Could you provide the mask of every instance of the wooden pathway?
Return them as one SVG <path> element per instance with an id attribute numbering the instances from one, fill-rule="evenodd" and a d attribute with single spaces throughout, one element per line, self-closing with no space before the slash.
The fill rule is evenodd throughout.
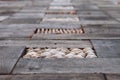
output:
<path id="1" fill-rule="evenodd" d="M 8 0 L 0 0 L 0 80 L 120 80 L 120 0 L 106 0 Z M 22 58 L 26 53 L 26 49 L 30 47 L 39 47 L 41 48 L 46 47 L 50 47 L 81 48 L 90 47 L 94 49 L 96 54 L 99 58 L 85 59 L 46 59 L 42 58 L 30 59 Z M 82 30 L 81 33 L 78 29 Z"/>

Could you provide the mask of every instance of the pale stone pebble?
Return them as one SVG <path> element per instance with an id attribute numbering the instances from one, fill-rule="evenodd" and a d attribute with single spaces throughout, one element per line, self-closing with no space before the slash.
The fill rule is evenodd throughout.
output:
<path id="1" fill-rule="evenodd" d="M 87 55 L 86 58 L 97 58 L 97 56 L 95 55 Z"/>
<path id="2" fill-rule="evenodd" d="M 88 54 L 87 55 L 86 58 L 96 58 L 97 57 L 93 50 L 94 49 L 92 49 L 88 47 L 84 49 L 83 48 L 84 53 Z"/>
<path id="3" fill-rule="evenodd" d="M 39 56 L 41 55 L 36 52 L 29 52 L 23 57 L 26 58 L 36 58 L 41 57 Z"/>

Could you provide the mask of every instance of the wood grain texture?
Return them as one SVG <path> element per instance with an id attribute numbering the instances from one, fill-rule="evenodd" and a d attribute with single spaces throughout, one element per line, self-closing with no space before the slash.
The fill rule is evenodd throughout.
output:
<path id="1" fill-rule="evenodd" d="M 19 46 L 34 47 L 68 47 L 79 48 L 92 47 L 92 46 L 89 40 L 31 40 L 33 39 L 29 40 L 23 39 L 25 40 L 1 40 L 0 42 L 0 46 L 6 46 L 4 45 L 9 46 Z"/>
<path id="2" fill-rule="evenodd" d="M 34 67 L 32 64 L 29 66 L 33 66 L 33 68 L 30 72 L 29 67 L 26 67 L 28 64 L 32 62 L 32 61 L 29 60 L 29 61 L 25 63 L 24 59 L 21 59 L 20 63 L 19 61 L 13 72 L 15 74 L 25 74 L 29 72 L 30 74 L 41 73 L 51 73 L 49 74 L 58 73 L 120 73 L 120 67 L 118 66 L 120 66 L 119 62 L 120 64 L 120 59 L 118 58 L 114 59 L 116 58 L 96 58 L 92 59 L 44 59 L 40 62 L 42 63 L 38 62 L 33 62 L 35 63 Z M 36 69 L 35 66 L 35 65 L 37 65 Z M 38 65 L 41 64 L 43 66 Z M 21 66 L 22 65 L 24 66 Z"/>
<path id="3" fill-rule="evenodd" d="M 71 74 L 42 74 L 38 75 L 40 74 L 30 75 L 13 75 L 15 76 L 7 75 L 0 75 L 0 80 L 8 80 L 6 79 L 13 80 L 62 80 L 60 79 L 65 80 L 89 80 L 87 79 L 92 80 L 104 80 L 104 78 L 102 74 L 75 74 L 69 73 Z"/>
<path id="4" fill-rule="evenodd" d="M 120 50 L 119 52 L 120 46 L 120 40 L 91 40 L 95 50 L 98 56 L 98 57 L 103 58 L 120 58 Z"/>
<path id="5" fill-rule="evenodd" d="M 0 48 L 0 74 L 7 74 L 11 73 L 12 70 L 21 56 L 23 54 L 24 48 L 25 47 L 11 47 L 3 46 L 1 47 Z"/>

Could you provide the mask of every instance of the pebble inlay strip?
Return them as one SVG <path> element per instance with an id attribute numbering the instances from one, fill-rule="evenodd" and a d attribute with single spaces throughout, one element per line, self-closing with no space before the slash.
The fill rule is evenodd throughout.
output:
<path id="1" fill-rule="evenodd" d="M 27 51 L 26 55 L 22 57 L 25 58 L 97 58 L 96 54 L 95 54 L 93 49 L 89 47 L 83 49 L 77 48 L 28 48 Z"/>
<path id="2" fill-rule="evenodd" d="M 36 33 L 43 34 L 83 34 L 83 30 L 79 28 L 80 29 L 75 28 L 77 29 L 61 29 L 63 28 L 56 29 L 54 28 L 50 29 L 44 28 L 40 28 L 42 29 L 38 29 Z"/>

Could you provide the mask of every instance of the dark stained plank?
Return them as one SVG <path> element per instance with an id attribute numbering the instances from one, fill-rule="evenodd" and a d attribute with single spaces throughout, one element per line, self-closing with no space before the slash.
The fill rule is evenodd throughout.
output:
<path id="1" fill-rule="evenodd" d="M 50 74 L 57 73 L 120 73 L 120 67 L 118 66 L 120 66 L 119 62 L 120 64 L 120 59 L 118 58 L 114 59 L 114 58 L 109 59 L 109 58 L 96 58 L 92 59 L 43 59 L 41 63 L 38 61 L 39 62 L 34 62 L 34 63 L 31 61 L 30 60 L 26 62 L 25 59 L 21 59 L 20 62 L 19 61 L 13 72 L 13 74 L 27 74 L 28 72 L 32 74 L 35 73 L 52 73 Z M 31 65 L 33 69 L 31 71 L 29 68 Z M 40 63 L 41 65 L 41 66 L 39 65 Z"/>
<path id="2" fill-rule="evenodd" d="M 91 40 L 95 50 L 98 56 L 98 57 L 103 58 L 120 58 L 120 40 Z"/>
<path id="3" fill-rule="evenodd" d="M 12 70 L 16 64 L 19 58 L 20 58 L 24 51 L 25 47 L 15 47 L 17 46 L 13 47 L 1 46 L 0 47 L 0 74 L 9 74 Z"/>
<path id="4" fill-rule="evenodd" d="M 120 80 L 120 74 L 106 74 L 106 76 L 107 80 Z"/>
<path id="5" fill-rule="evenodd" d="M 92 80 L 104 80 L 104 78 L 102 74 L 70 74 L 72 73 L 66 74 L 57 74 L 53 73 L 55 74 L 43 74 L 37 75 L 39 74 L 31 75 L 13 75 L 15 76 L 9 75 L 2 75 L 0 76 L 0 80 L 9 80 L 7 79 L 12 80 L 89 80 L 87 79 Z"/>

